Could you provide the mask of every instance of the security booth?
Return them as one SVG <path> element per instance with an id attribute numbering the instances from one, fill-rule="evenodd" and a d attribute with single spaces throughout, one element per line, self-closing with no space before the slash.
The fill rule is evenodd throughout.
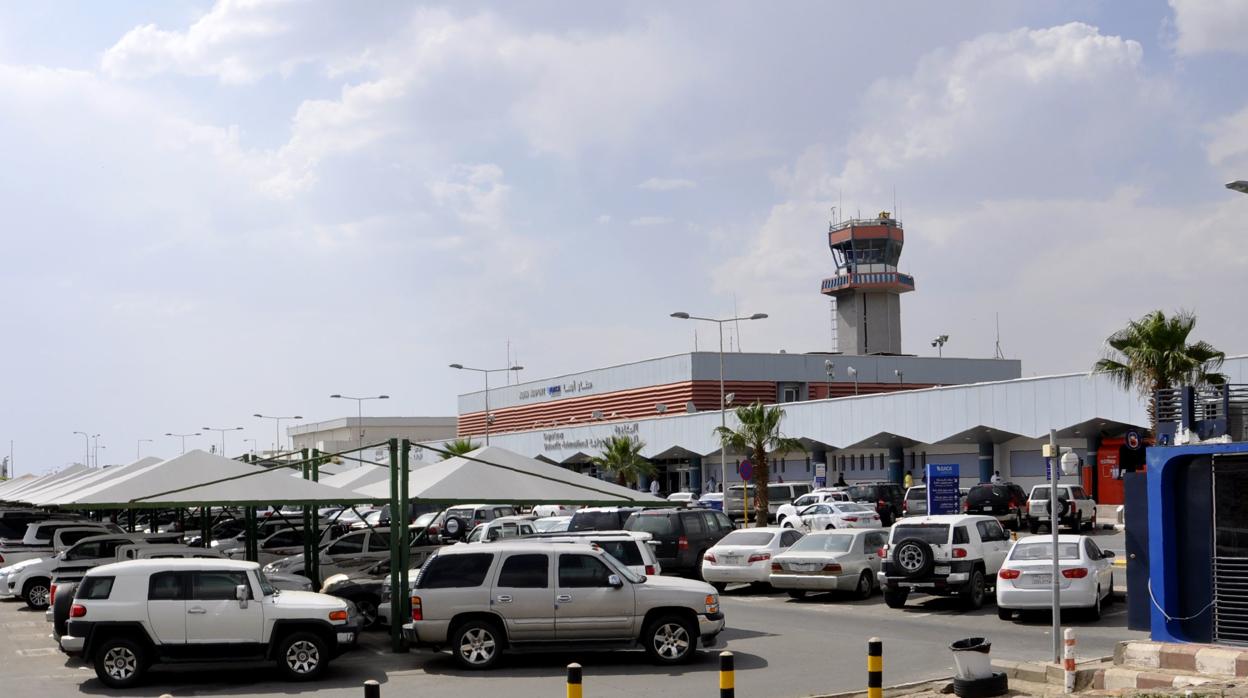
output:
<path id="1" fill-rule="evenodd" d="M 1248 500 L 1248 443 L 1238 442 L 1149 448 L 1148 455 L 1147 503 L 1148 519 L 1147 554 L 1148 586 L 1143 596 L 1127 593 L 1130 604 L 1148 603 L 1152 639 L 1158 641 L 1236 644 L 1248 646 Z"/>

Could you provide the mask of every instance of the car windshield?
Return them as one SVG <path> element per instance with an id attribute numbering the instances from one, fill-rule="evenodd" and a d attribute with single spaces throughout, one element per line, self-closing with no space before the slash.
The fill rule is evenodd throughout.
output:
<path id="1" fill-rule="evenodd" d="M 644 580 L 644 576 L 635 573 L 604 549 L 602 552 L 603 561 L 617 574 L 632 583 L 640 583 Z"/>
<path id="2" fill-rule="evenodd" d="M 1051 541 L 1033 543 L 1029 542 L 1017 544 L 1010 555 L 1010 559 L 1019 561 L 1038 560 L 1052 560 L 1052 545 Z M 1060 559 L 1073 560 L 1079 559 L 1079 544 L 1059 542 L 1058 548 Z"/>
<path id="3" fill-rule="evenodd" d="M 594 541 L 595 545 L 624 565 L 637 566 L 645 565 L 638 542 L 630 540 L 604 540 Z"/>
<path id="4" fill-rule="evenodd" d="M 265 575 L 262 570 L 256 570 L 262 593 L 265 596 L 270 596 L 275 594 L 277 590 L 272 585 Z"/>
<path id="5" fill-rule="evenodd" d="M 778 501 L 792 498 L 792 492 L 791 488 L 785 485 L 771 485 L 767 487 L 767 493 L 769 501 Z"/>
<path id="6" fill-rule="evenodd" d="M 1049 486 L 1036 486 L 1031 493 L 1031 499 L 1047 501 L 1050 497 Z M 1070 499 L 1070 493 L 1068 489 L 1064 487 L 1058 487 L 1057 494 L 1059 500 Z"/>
<path id="7" fill-rule="evenodd" d="M 533 526 L 537 532 L 562 532 L 567 530 L 570 519 L 566 517 L 558 517 L 556 518 L 538 519 L 533 522 Z"/>
<path id="8" fill-rule="evenodd" d="M 737 530 L 728 534 L 719 541 L 717 545 L 763 546 L 769 545 L 775 537 L 775 533 L 766 531 Z"/>
<path id="9" fill-rule="evenodd" d="M 821 499 L 819 495 L 804 495 L 799 497 L 793 501 L 793 505 L 800 508 L 820 501 Z"/>
<path id="10" fill-rule="evenodd" d="M 850 498 L 856 500 L 862 499 L 871 500 L 876 500 L 878 491 L 877 486 L 873 485 L 856 485 L 849 488 L 848 493 Z"/>
<path id="11" fill-rule="evenodd" d="M 972 487 L 967 497 L 968 504 L 973 506 L 987 502 L 999 502 L 1010 499 L 1010 493 L 1009 488 L 1003 485 L 989 485 L 979 485 Z"/>
<path id="12" fill-rule="evenodd" d="M 815 504 L 800 510 L 799 515 L 804 516 L 820 514 L 830 514 L 834 511 L 830 505 L 826 504 Z"/>
<path id="13" fill-rule="evenodd" d="M 919 487 L 912 487 L 907 493 L 907 500 L 924 500 L 926 497 L 926 492 L 925 488 Z"/>
<path id="14" fill-rule="evenodd" d="M 861 504 L 849 502 L 842 503 L 837 503 L 831 506 L 842 512 L 870 512 L 874 510 Z"/>
<path id="15" fill-rule="evenodd" d="M 639 514 L 631 517 L 625 524 L 624 530 L 648 532 L 657 538 L 670 535 L 674 532 L 672 518 L 665 514 L 655 515 L 643 515 Z"/>
<path id="16" fill-rule="evenodd" d="M 849 552 L 854 535 L 836 534 L 817 534 L 807 535 L 800 539 L 789 548 L 789 552 L 819 552 L 838 553 Z"/>
<path id="17" fill-rule="evenodd" d="M 920 540 L 929 544 L 942 545 L 948 543 L 950 526 L 946 524 L 898 524 L 893 527 L 892 534 L 892 541 L 896 542 L 911 538 Z"/>

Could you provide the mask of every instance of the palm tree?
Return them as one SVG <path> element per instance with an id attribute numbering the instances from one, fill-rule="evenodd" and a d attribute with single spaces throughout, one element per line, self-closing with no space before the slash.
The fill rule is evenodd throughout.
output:
<path id="1" fill-rule="evenodd" d="M 652 476 L 655 472 L 655 465 L 640 455 L 640 451 L 646 445 L 642 442 L 625 436 L 612 436 L 606 442 L 602 455 L 591 458 L 590 462 L 600 469 L 615 474 L 618 485 L 629 486 L 637 482 L 641 475 Z"/>
<path id="2" fill-rule="evenodd" d="M 1223 385 L 1227 377 L 1217 371 L 1223 364 L 1225 354 L 1204 341 L 1189 344 L 1188 340 L 1196 322 L 1195 314 L 1181 310 L 1169 318 L 1159 309 L 1138 320 L 1131 320 L 1126 327 L 1112 334 L 1106 341 L 1110 351 L 1094 365 L 1094 373 L 1106 373 L 1125 389 L 1134 389 L 1148 399 L 1148 410 L 1151 427 L 1156 431 L 1155 395 L 1157 391 L 1179 385 Z"/>
<path id="3" fill-rule="evenodd" d="M 452 441 L 443 443 L 443 450 L 445 451 L 442 455 L 442 461 L 455 456 L 463 455 L 480 447 L 480 444 L 475 443 L 469 438 L 458 438 Z"/>
<path id="4" fill-rule="evenodd" d="M 754 488 L 755 492 L 754 507 L 756 525 L 765 526 L 768 519 L 768 508 L 767 485 L 769 481 L 768 452 L 779 452 L 782 456 L 785 452 L 804 449 L 798 440 L 781 435 L 779 428 L 785 413 L 779 405 L 768 407 L 760 402 L 735 408 L 734 414 L 739 424 L 736 430 L 726 427 L 718 427 L 714 430 L 725 447 L 738 452 L 746 452 L 752 454 Z"/>

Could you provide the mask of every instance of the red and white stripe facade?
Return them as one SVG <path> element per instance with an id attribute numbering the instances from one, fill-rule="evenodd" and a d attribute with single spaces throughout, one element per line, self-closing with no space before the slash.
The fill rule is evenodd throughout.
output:
<path id="1" fill-rule="evenodd" d="M 494 419 L 490 427 L 491 434 L 543 430 L 595 423 L 667 417 L 717 409 L 719 400 L 719 355 L 712 351 L 671 356 L 515 385 L 491 386 L 488 408 Z M 732 405 L 799 401 L 977 382 L 1016 379 L 1021 371 L 1018 361 L 985 360 L 903 356 L 852 356 L 825 354 L 759 354 L 731 353 L 724 356 L 724 392 L 734 394 Z M 475 436 L 484 434 L 486 425 L 485 392 L 480 391 L 459 396 L 458 435 Z M 829 377 L 827 362 L 833 363 Z"/>

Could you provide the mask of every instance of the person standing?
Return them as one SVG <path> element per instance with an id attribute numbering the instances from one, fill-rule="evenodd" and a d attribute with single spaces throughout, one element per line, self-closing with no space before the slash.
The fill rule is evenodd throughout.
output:
<path id="1" fill-rule="evenodd" d="M 993 472 L 994 473 L 991 479 L 991 484 L 998 485 L 1003 484 L 1003 480 L 1000 474 L 999 470 Z"/>
<path id="2" fill-rule="evenodd" d="M 905 473 L 904 478 L 904 487 L 908 489 L 912 487 L 914 482 L 913 475 L 913 468 Z"/>
<path id="3" fill-rule="evenodd" d="M 650 493 L 654 496 L 658 496 L 660 491 L 659 483 L 658 483 L 657 479 L 652 479 L 650 483 Z"/>

